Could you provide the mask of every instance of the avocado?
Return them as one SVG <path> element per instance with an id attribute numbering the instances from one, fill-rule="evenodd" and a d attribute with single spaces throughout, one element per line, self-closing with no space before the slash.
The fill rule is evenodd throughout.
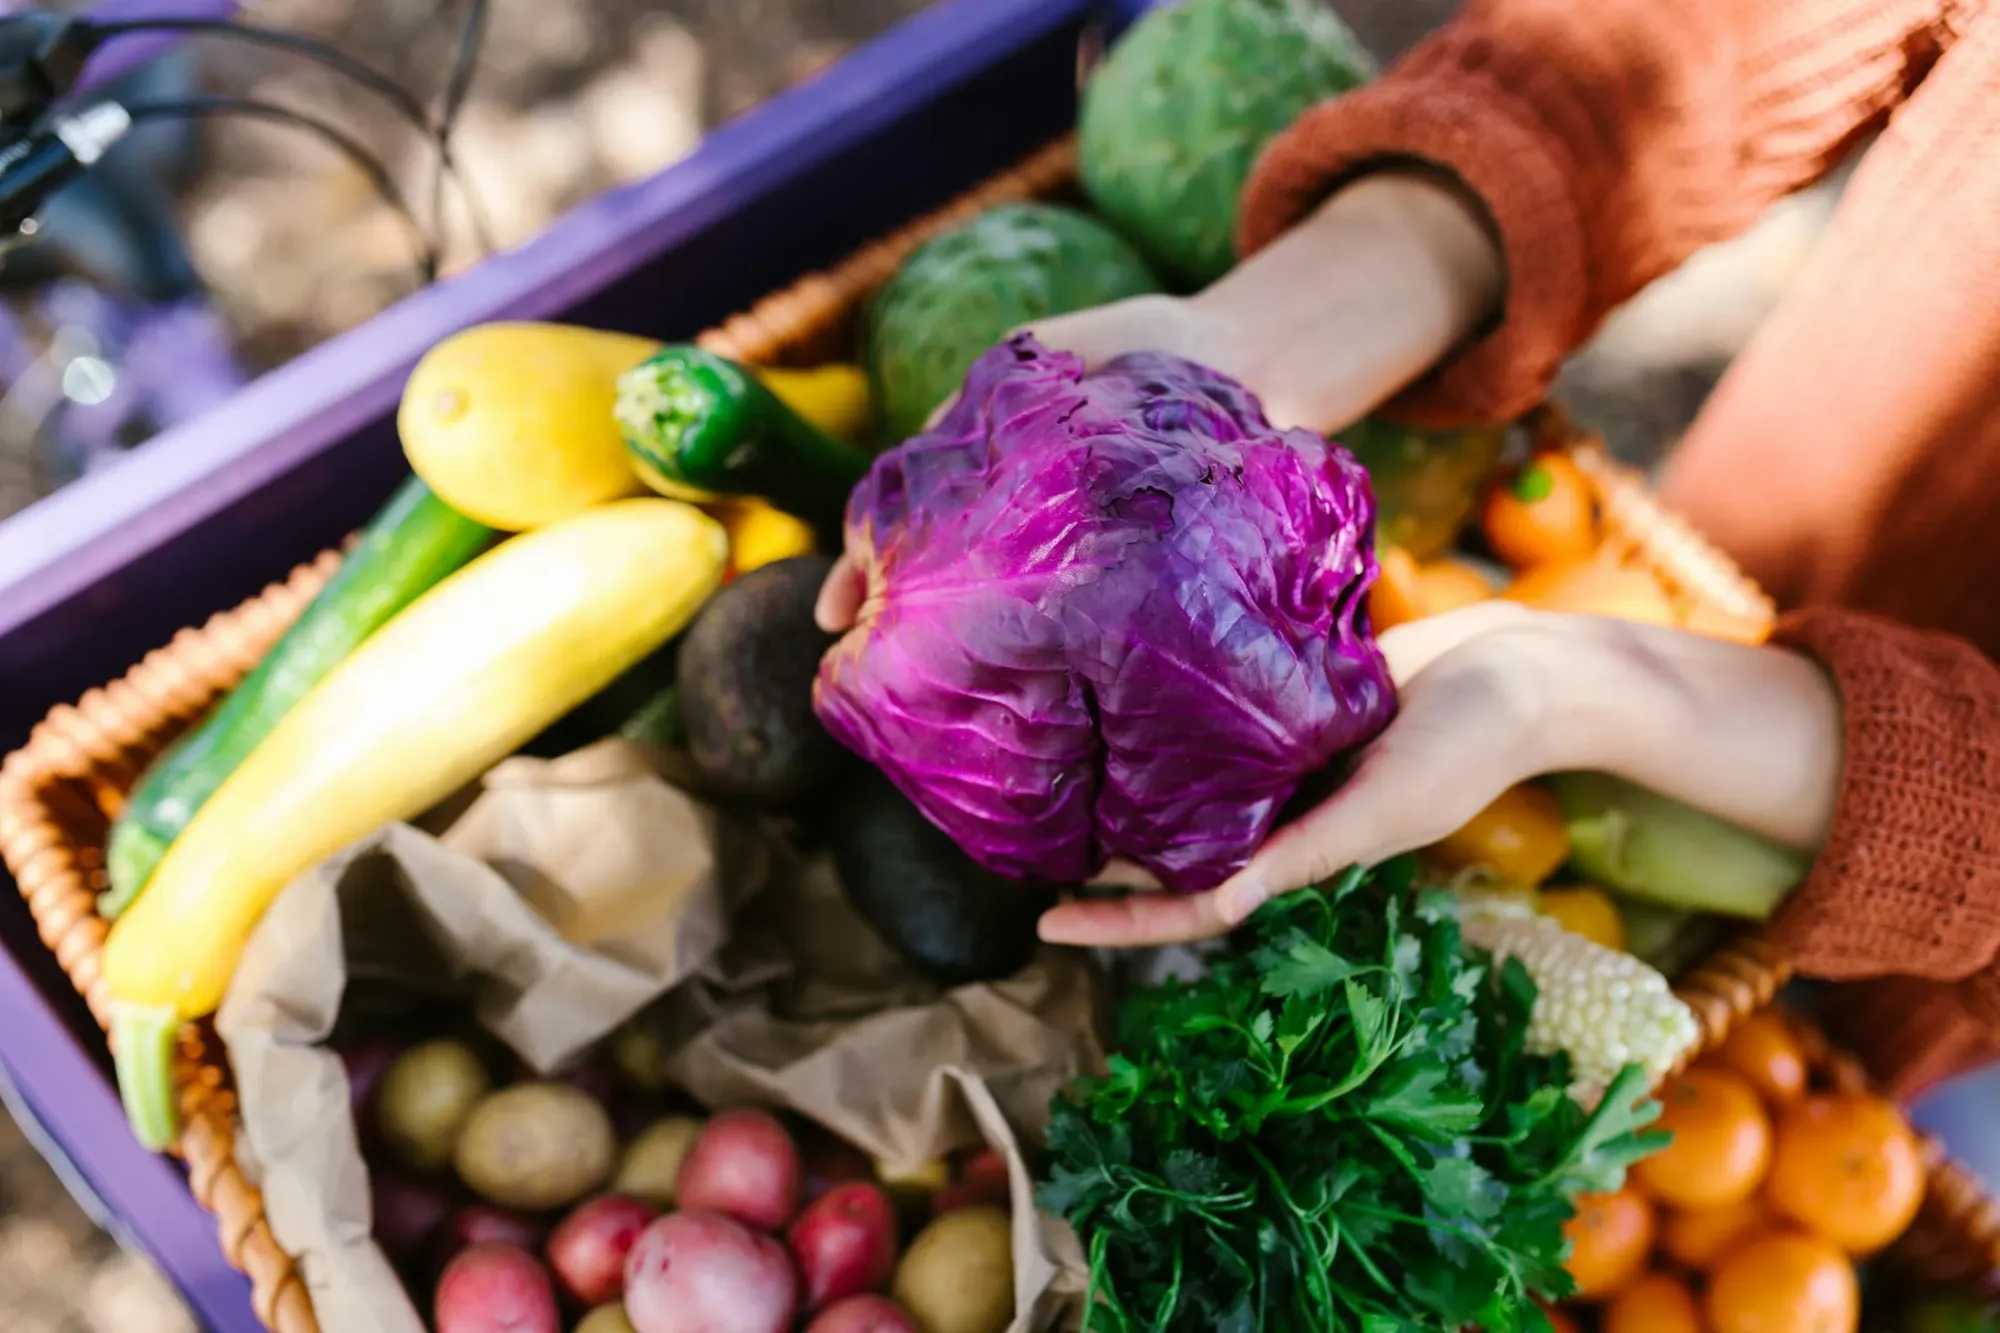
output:
<path id="1" fill-rule="evenodd" d="M 1025 323 L 1160 290 L 1159 281 L 1134 247 L 1099 220 L 1071 208 L 1042 202 L 1001 205 L 926 243 L 909 256 L 872 303 L 867 314 L 866 360 L 887 429 L 897 441 L 921 432 L 934 409 L 956 393 L 977 357 Z"/>
<path id="2" fill-rule="evenodd" d="M 689 756 L 705 787 L 715 794 L 772 806 L 783 806 L 810 793 L 829 775 L 843 752 L 814 716 L 811 693 L 821 657 L 833 641 L 814 621 L 814 604 L 832 563 L 821 555 L 803 555 L 761 566 L 737 578 L 711 598 L 684 635 L 678 662 L 679 708 Z"/>
<path id="3" fill-rule="evenodd" d="M 879 770 L 857 761 L 843 768 L 820 820 L 840 880 L 853 907 L 916 972 L 941 985 L 952 986 L 1011 977 L 1030 961 L 1037 947 L 1036 922 L 1056 901 L 1055 889 L 1012 880 L 983 869 L 919 811 Z"/>
<path id="4" fill-rule="evenodd" d="M 1164 272 L 1192 288 L 1207 285 L 1232 267 L 1239 196 L 1264 145 L 1308 108 L 1373 78 L 1374 61 L 1326 0 L 1187 0 L 1147 11 L 1110 50 L 1085 89 L 1079 119 L 1079 171 L 1090 200 Z"/>

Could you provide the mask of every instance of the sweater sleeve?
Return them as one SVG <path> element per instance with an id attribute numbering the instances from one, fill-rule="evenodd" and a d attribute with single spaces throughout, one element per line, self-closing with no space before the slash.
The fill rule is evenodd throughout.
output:
<path id="1" fill-rule="evenodd" d="M 1470 0 L 1463 14 L 1415 48 L 1379 82 L 1313 108 L 1267 147 L 1246 189 L 1239 224 L 1240 249 L 1253 252 L 1309 213 L 1342 183 L 1371 168 L 1399 163 L 1445 168 L 1482 203 L 1505 255 L 1508 289 L 1499 325 L 1390 404 L 1391 412 L 1424 425 L 1511 419 L 1544 397 L 1561 363 L 1614 307 L 1699 248 L 1743 229 L 1770 203 L 1825 174 L 1905 96 L 1952 38 L 1974 0 L 1484 0 Z"/>
<path id="2" fill-rule="evenodd" d="M 1818 608 L 1786 618 L 1775 640 L 1820 661 L 1833 676 L 1841 699 L 1845 740 L 1836 816 L 1815 868 L 1770 923 L 1770 938 L 1805 974 L 1835 980 L 1898 975 L 1959 983 L 1970 1002 L 1992 981 L 2000 947 L 2000 669 L 1964 640 L 1910 629 L 1855 612 Z M 2000 1006 L 1968 1005 L 1999 1020 Z"/>

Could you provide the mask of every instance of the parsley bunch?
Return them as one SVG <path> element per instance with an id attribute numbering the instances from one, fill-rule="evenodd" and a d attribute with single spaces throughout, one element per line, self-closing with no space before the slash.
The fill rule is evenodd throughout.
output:
<path id="1" fill-rule="evenodd" d="M 1210 1329 L 1223 1333 L 1400 1333 L 1404 1330 L 1546 1330 L 1549 1322 L 1531 1298 L 1570 1295 L 1562 1228 L 1577 1193 L 1619 1188 L 1627 1166 L 1666 1142 L 1644 1129 L 1659 1113 L 1636 1066 L 1622 1071 L 1593 1111 L 1569 1099 L 1566 1058 L 1529 1056 L 1522 1048 L 1536 988 L 1518 963 L 1499 968 L 1462 944 L 1451 897 L 1414 894 L 1415 863 L 1406 858 L 1366 872 L 1353 871 L 1322 893 L 1289 895 L 1268 905 L 1246 925 L 1247 947 L 1219 957 L 1206 979 L 1137 991 L 1119 1005 L 1119 1047 L 1106 1077 L 1080 1083 L 1055 1104 L 1049 1138 L 1051 1172 L 1038 1201 L 1077 1230 L 1092 1269 L 1087 1329 L 1102 1333 Z"/>

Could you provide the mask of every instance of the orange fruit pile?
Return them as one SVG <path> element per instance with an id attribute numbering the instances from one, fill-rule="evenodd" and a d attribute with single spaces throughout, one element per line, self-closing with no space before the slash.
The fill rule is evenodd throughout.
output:
<path id="1" fill-rule="evenodd" d="M 1741 1024 L 1717 1052 L 1661 1089 L 1661 1128 L 1674 1136 L 1668 1147 L 1635 1166 L 1621 1192 L 1582 1198 L 1567 1229 L 1572 1244 L 1568 1267 L 1582 1304 L 1596 1307 L 1599 1333 L 1857 1333 L 1861 1309 L 1854 1263 L 1894 1241 L 1911 1223 L 1922 1201 L 1924 1173 L 1918 1140 L 1896 1107 L 1870 1094 L 1815 1090 L 1807 1057 L 1785 1017 L 1770 1009 Z"/>

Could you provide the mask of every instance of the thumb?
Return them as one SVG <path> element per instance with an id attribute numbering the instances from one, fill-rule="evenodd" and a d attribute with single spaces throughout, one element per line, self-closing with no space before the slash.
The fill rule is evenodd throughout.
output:
<path id="1" fill-rule="evenodd" d="M 865 577 L 851 557 L 843 553 L 835 561 L 819 592 L 814 609 L 814 618 L 820 629 L 831 634 L 843 633 L 853 626 L 863 603 L 865 594 Z"/>
<path id="2" fill-rule="evenodd" d="M 1292 823 L 1278 830 L 1237 874 L 1216 889 L 1219 913 L 1232 924 L 1241 922 L 1272 898 L 1329 880 L 1354 864 L 1368 865 L 1433 842 L 1451 829 L 1434 832 L 1420 812 L 1414 817 L 1407 795 L 1430 784 L 1425 761 L 1396 746 L 1380 746 L 1369 751 L 1347 782 L 1332 797 Z"/>

